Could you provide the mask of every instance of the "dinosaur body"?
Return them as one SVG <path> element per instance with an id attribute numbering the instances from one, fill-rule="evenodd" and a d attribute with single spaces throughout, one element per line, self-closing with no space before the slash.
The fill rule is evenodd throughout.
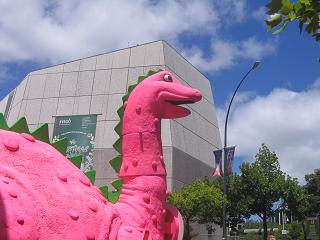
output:
<path id="1" fill-rule="evenodd" d="M 167 191 L 165 166 L 163 160 L 161 137 L 161 119 L 183 117 L 191 113 L 179 104 L 198 102 L 201 98 L 201 94 L 198 90 L 183 86 L 174 78 L 170 72 L 162 71 L 147 78 L 135 88 L 124 105 L 125 109 L 122 130 L 122 161 L 119 177 L 124 181 L 120 197 L 116 204 L 108 203 L 97 188 L 93 186 L 87 177 L 59 152 L 49 145 L 35 139 L 29 134 L 0 130 L 0 240 L 16 240 L 20 239 L 41 240 L 79 239 L 98 240 L 178 240 L 179 224 L 179 218 L 177 210 L 166 204 Z"/>
<path id="2" fill-rule="evenodd" d="M 116 239 L 117 232 L 111 232 L 117 228 L 110 228 L 111 224 L 115 226 L 120 224 L 120 218 L 118 213 L 111 204 L 104 199 L 97 188 L 91 184 L 88 178 L 58 151 L 46 143 L 36 140 L 30 135 L 0 130 L 0 137 L 1 141 L 0 148 L 1 157 L 0 172 L 0 200 L 1 204 L 0 223 L 0 240 L 16 240 L 20 239 L 41 240 L 49 239 L 56 240 L 68 239 L 72 240 L 85 239 Z"/>

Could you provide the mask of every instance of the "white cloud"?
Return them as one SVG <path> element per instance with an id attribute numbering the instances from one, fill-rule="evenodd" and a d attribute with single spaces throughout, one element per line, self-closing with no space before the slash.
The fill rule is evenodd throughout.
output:
<path id="1" fill-rule="evenodd" d="M 247 6 L 246 0 L 215 0 L 215 6 L 217 10 L 221 15 L 224 19 L 221 19 L 223 24 L 228 24 L 234 22 L 238 22 L 243 20 L 246 18 Z"/>
<path id="2" fill-rule="evenodd" d="M 320 89 L 320 78 L 316 79 L 310 87 L 312 90 L 312 88 L 316 88 Z"/>
<path id="3" fill-rule="evenodd" d="M 196 36 L 204 34 L 213 40 L 211 53 L 209 58 L 204 57 L 202 51 L 195 46 L 185 54 L 201 69 L 215 71 L 229 67 L 236 63 L 236 58 L 256 58 L 273 51 L 273 42 L 261 42 L 254 38 L 236 42 L 225 42 L 218 37 L 222 26 L 243 21 L 246 17 L 246 0 L 219 0 L 215 1 L 205 0 L 201 1 L 193 0 L 184 1 L 176 0 L 164 0 L 160 1 L 150 0 L 139 0 L 135 1 L 127 0 L 112 0 L 108 1 L 102 0 L 71 0 L 65 1 L 51 0 L 47 1 L 31 0 L 26 3 L 16 0 L 0 1 L 0 63 L 19 61 L 35 61 L 46 65 L 75 59 L 112 50 L 159 39 L 165 39 L 175 46 L 182 46 L 180 37 L 184 32 Z"/>
<path id="4" fill-rule="evenodd" d="M 219 25 L 219 13 L 215 10 L 211 1 L 198 1 L 194 0 L 186 1 L 173 1 L 169 0 L 161 1 L 132 0 L 112 1 L 98 0 L 84 1 L 73 0 L 63 1 L 53 0 L 49 1 L 33 0 L 24 3 L 18 0 L 0 1 L 0 62 L 23 60 L 47 61 L 55 63 L 116 49 L 136 44 L 154 40 L 163 39 L 175 42 L 180 34 L 186 32 L 193 34 L 212 34 Z"/>
<path id="5" fill-rule="evenodd" d="M 275 151 L 279 158 L 280 163 L 283 170 L 292 176 L 297 177 L 302 182 L 304 182 L 304 175 L 311 172 L 320 166 L 320 123 L 320 87 L 314 87 L 302 92 L 296 92 L 285 89 L 275 89 L 266 96 L 257 96 L 238 103 L 229 119 L 228 130 L 228 141 L 229 145 L 237 145 L 236 155 L 244 157 L 249 160 L 253 159 L 262 143 L 266 143 L 271 150 Z M 225 109 L 219 109 L 218 114 L 220 121 L 220 126 L 224 125 Z"/>
<path id="6" fill-rule="evenodd" d="M 205 71 L 209 71 L 213 72 L 229 68 L 236 64 L 238 62 L 243 59 L 255 60 L 259 60 L 265 56 L 272 54 L 275 52 L 277 45 L 277 40 L 271 40 L 263 42 L 258 40 L 254 37 L 251 37 L 245 40 L 236 42 L 229 42 L 221 40 L 214 40 L 211 45 L 211 49 L 208 57 L 204 56 L 205 53 L 199 48 L 195 47 L 188 50 L 184 52 L 185 57 L 194 65 Z"/>

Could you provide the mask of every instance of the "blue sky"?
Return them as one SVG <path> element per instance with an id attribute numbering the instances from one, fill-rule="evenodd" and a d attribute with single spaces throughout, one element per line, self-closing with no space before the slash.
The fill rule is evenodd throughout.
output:
<path id="1" fill-rule="evenodd" d="M 319 166 L 320 160 L 320 125 L 320 65 L 315 59 L 320 56 L 319 45 L 307 33 L 300 34 L 296 23 L 291 24 L 282 34 L 276 36 L 268 32 L 263 21 L 265 11 L 264 6 L 268 1 L 231 0 L 199 1 L 142 1 L 114 1 L 94 0 L 90 1 L 80 0 L 61 1 L 53 0 L 48 1 L 32 0 L 25 6 L 14 0 L 10 0 L 0 2 L 0 100 L 9 93 L 23 78 L 29 72 L 39 68 L 125 47 L 155 40 L 164 39 L 180 52 L 209 78 L 212 84 L 218 118 L 222 127 L 225 115 L 225 107 L 238 82 L 256 60 L 261 60 L 262 65 L 250 75 L 241 89 L 235 101 L 229 124 L 229 144 L 237 145 L 235 169 L 242 160 L 252 161 L 263 141 L 278 154 L 281 166 L 286 172 L 303 182 L 303 176 Z"/>

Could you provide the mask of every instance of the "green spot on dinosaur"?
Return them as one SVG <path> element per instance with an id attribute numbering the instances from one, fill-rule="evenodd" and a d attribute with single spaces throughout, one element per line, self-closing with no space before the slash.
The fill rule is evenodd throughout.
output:
<path id="1" fill-rule="evenodd" d="M 16 121 L 13 125 L 13 126 L 10 127 L 10 131 L 13 131 L 19 133 L 30 133 L 27 122 L 25 118 L 26 117 L 22 117 Z"/>
<path id="2" fill-rule="evenodd" d="M 68 140 L 67 138 L 63 138 L 61 139 L 60 139 L 52 143 L 51 145 L 62 154 L 65 156 L 66 155 Z"/>
<path id="3" fill-rule="evenodd" d="M 47 143 L 50 144 L 49 135 L 49 133 L 48 124 L 43 124 L 39 126 L 38 127 L 35 131 L 32 132 L 33 137 L 34 137 L 39 140 Z"/>
<path id="4" fill-rule="evenodd" d="M 123 156 L 119 155 L 117 156 L 111 160 L 109 162 L 113 169 L 118 173 L 119 173 L 121 166 L 122 161 L 122 157 Z"/>
<path id="5" fill-rule="evenodd" d="M 1 112 L 0 114 L 0 129 L 7 130 L 9 130 L 9 128 L 7 124 L 3 114 Z"/>
<path id="6" fill-rule="evenodd" d="M 80 169 L 82 161 L 82 155 L 77 155 L 79 156 L 74 156 L 69 158 L 69 159 L 76 167 Z"/>
<path id="7" fill-rule="evenodd" d="M 95 182 L 96 171 L 94 170 L 89 170 L 91 171 L 87 171 L 85 174 L 89 179 L 93 185 Z"/>

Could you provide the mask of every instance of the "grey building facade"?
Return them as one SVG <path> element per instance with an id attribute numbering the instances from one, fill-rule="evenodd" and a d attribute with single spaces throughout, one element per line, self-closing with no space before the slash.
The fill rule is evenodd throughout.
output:
<path id="1" fill-rule="evenodd" d="M 50 67 L 29 73 L 13 91 L 0 102 L 0 112 L 4 112 L 10 126 L 20 117 L 25 116 L 32 131 L 40 123 L 48 123 L 51 137 L 56 116 L 80 115 L 97 114 L 97 121 L 94 151 L 94 167 L 97 171 L 96 180 L 96 185 L 100 186 L 111 182 L 117 176 L 108 162 L 117 154 L 112 145 L 118 137 L 114 130 L 119 119 L 116 111 L 122 103 L 121 99 L 130 84 L 136 83 L 139 76 L 144 75 L 150 70 L 166 69 L 170 71 L 184 84 L 199 89 L 204 96 L 201 102 L 188 106 L 192 112 L 190 116 L 181 119 L 163 120 L 162 125 L 162 136 L 164 156 L 168 175 L 168 189 L 178 189 L 184 184 L 205 176 L 211 176 L 214 162 L 213 150 L 221 148 L 221 142 L 212 92 L 209 80 L 203 75 L 169 45 L 163 41 L 154 42 L 127 48 Z"/>

